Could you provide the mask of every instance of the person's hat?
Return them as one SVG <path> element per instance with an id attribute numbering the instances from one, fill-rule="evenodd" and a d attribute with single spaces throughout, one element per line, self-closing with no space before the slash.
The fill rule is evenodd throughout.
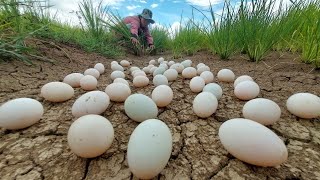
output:
<path id="1" fill-rule="evenodd" d="M 156 22 L 152 19 L 152 11 L 148 9 L 143 9 L 142 14 L 141 12 L 140 16 L 147 20 L 151 23 L 152 23 L 152 24 Z"/>

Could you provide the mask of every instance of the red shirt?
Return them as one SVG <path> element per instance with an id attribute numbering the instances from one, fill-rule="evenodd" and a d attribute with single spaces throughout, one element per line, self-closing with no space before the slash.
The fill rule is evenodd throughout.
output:
<path id="1" fill-rule="evenodd" d="M 149 26 L 144 27 L 140 24 L 140 20 L 139 16 L 129 16 L 125 18 L 124 18 L 123 22 L 126 24 L 130 24 L 131 26 L 130 30 L 131 34 L 132 34 L 138 37 L 139 28 L 144 34 L 145 34 L 147 42 L 149 43 L 147 44 L 153 44 L 153 38 L 150 33 L 148 27 Z"/>

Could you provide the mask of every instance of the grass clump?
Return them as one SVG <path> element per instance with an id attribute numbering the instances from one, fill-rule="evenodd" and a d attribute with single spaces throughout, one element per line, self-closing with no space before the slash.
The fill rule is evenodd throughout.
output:
<path id="1" fill-rule="evenodd" d="M 170 39 L 169 37 L 169 33 L 167 28 L 159 27 L 153 27 L 150 32 L 152 34 L 155 47 L 155 51 L 154 49 L 155 55 L 158 52 L 162 52 L 168 50 L 169 48 Z"/>
<path id="2" fill-rule="evenodd" d="M 287 19 L 283 18 L 286 12 L 283 9 L 282 5 L 276 7 L 275 1 L 264 0 L 260 1 L 251 1 L 250 3 L 247 1 L 241 0 L 239 12 L 238 16 L 237 29 L 239 41 L 239 48 L 249 56 L 250 61 L 258 61 L 262 60 L 267 53 L 272 49 L 274 45 L 281 41 L 282 38 L 288 34 L 292 33 L 295 27 L 294 24 L 290 24 Z M 274 9 L 278 8 L 278 10 Z"/>
<path id="3" fill-rule="evenodd" d="M 320 1 L 309 1 L 302 4 L 295 4 L 295 9 L 298 13 L 298 16 L 292 17 L 295 21 L 299 22 L 299 26 L 296 31 L 292 36 L 291 43 L 295 46 L 298 51 L 301 51 L 301 57 L 303 62 L 313 64 L 316 68 L 320 68 L 320 18 L 319 20 L 320 14 Z"/>
<path id="4" fill-rule="evenodd" d="M 84 0 L 79 3 L 79 15 L 83 20 L 80 27 L 70 25 L 59 22 L 59 20 L 55 20 L 55 16 L 51 14 L 49 10 L 52 6 L 45 0 L 44 1 L 26 0 L 21 1 L 15 0 L 0 0 L 0 60 L 17 59 L 29 63 L 31 62 L 28 57 L 37 57 L 34 50 L 27 45 L 26 41 L 29 37 L 46 38 L 60 42 L 75 44 L 87 51 L 96 52 L 111 57 L 116 57 L 121 55 L 124 53 L 114 44 L 110 43 L 112 40 L 110 34 L 103 24 L 100 19 L 105 18 L 107 10 L 102 7 L 102 2 L 95 8 L 91 0 Z"/>
<path id="5" fill-rule="evenodd" d="M 48 16 L 38 9 L 43 8 L 40 1 L 34 1 L 30 0 L 26 1 L 8 0 L 0 0 L 0 60 L 7 61 L 7 60 L 16 59 L 20 60 L 29 64 L 31 64 L 30 57 L 45 59 L 35 55 L 33 48 L 28 47 L 25 40 L 29 37 L 34 36 L 45 28 L 48 21 Z"/>
<path id="6" fill-rule="evenodd" d="M 220 57 L 222 59 L 229 59 L 229 57 L 237 52 L 237 34 L 234 28 L 236 18 L 236 14 L 234 13 L 234 9 L 228 1 L 225 1 L 223 6 L 222 13 L 219 19 L 217 16 L 214 12 L 211 4 L 210 3 L 210 8 L 211 20 L 207 17 L 205 18 L 209 20 L 213 23 L 209 23 L 210 27 L 206 29 L 206 33 L 208 42 L 209 49 L 214 53 L 217 53 Z"/>
<path id="7" fill-rule="evenodd" d="M 205 40 L 205 34 L 198 29 L 201 25 L 200 23 L 196 23 L 196 22 L 192 20 L 188 20 L 183 26 L 181 22 L 179 29 L 176 30 L 174 38 L 170 41 L 170 43 L 171 49 L 175 58 L 182 57 L 184 54 L 189 56 L 192 55 L 201 50 L 204 49 L 206 41 Z"/>

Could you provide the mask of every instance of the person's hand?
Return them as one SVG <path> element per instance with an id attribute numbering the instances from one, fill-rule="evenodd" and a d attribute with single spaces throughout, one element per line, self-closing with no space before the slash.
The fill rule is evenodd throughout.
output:
<path id="1" fill-rule="evenodd" d="M 151 45 L 150 43 L 149 48 L 151 50 L 155 49 L 155 47 L 152 43 Z"/>
<path id="2" fill-rule="evenodd" d="M 139 44 L 140 44 L 138 40 L 134 37 L 131 37 L 130 39 L 133 44 L 137 46 Z"/>

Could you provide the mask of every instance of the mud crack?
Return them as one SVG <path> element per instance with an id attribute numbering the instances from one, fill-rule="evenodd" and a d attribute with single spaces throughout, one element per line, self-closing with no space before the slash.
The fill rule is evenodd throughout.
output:
<path id="1" fill-rule="evenodd" d="M 82 179 L 83 180 L 85 180 L 87 176 L 89 171 L 89 167 L 92 160 L 93 159 L 88 159 L 86 160 L 85 169 L 84 175 Z"/>

